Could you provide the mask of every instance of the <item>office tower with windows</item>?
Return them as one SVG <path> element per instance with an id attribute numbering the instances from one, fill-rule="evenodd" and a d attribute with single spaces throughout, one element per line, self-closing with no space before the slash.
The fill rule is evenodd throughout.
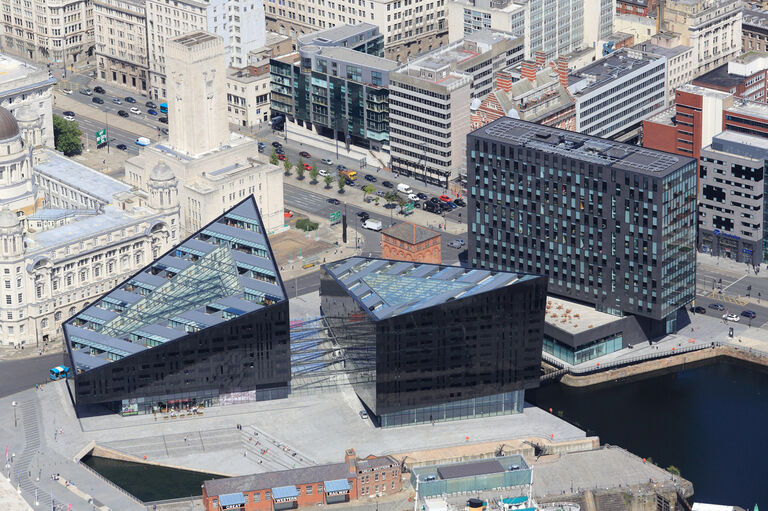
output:
<path id="1" fill-rule="evenodd" d="M 509 118 L 501 118 L 467 136 L 469 202 L 468 207 L 470 266 L 495 271 L 517 271 L 542 274 L 549 278 L 549 294 L 593 305 L 597 310 L 620 316 L 633 316 L 648 338 L 677 331 L 677 312 L 695 298 L 696 192 L 696 160 Z"/>

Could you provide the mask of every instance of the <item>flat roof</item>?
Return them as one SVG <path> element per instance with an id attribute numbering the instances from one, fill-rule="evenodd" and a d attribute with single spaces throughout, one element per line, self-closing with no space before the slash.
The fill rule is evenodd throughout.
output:
<path id="1" fill-rule="evenodd" d="M 743 9 L 743 13 L 742 26 L 756 26 L 768 29 L 768 10 L 750 9 Z"/>
<path id="2" fill-rule="evenodd" d="M 143 219 L 128 214 L 118 207 L 111 205 L 106 205 L 101 212 L 97 213 L 92 210 L 81 210 L 76 220 L 52 229 L 28 234 L 30 251 L 36 251 L 95 237 L 104 232 L 110 232 L 116 229 L 136 223 Z"/>
<path id="3" fill-rule="evenodd" d="M 726 109 L 727 112 L 732 112 L 753 117 L 760 118 L 768 120 L 768 106 L 767 104 L 751 101 L 742 100 L 734 103 L 734 105 Z"/>
<path id="4" fill-rule="evenodd" d="M 188 47 L 193 47 L 203 43 L 213 41 L 221 38 L 217 35 L 202 31 L 198 31 L 181 35 L 171 39 L 175 43 Z"/>
<path id="5" fill-rule="evenodd" d="M 597 137 L 586 135 L 507 117 L 503 117 L 469 134 L 482 138 L 536 149 L 566 157 L 655 177 L 662 177 L 695 160 L 690 158 Z"/>
<path id="6" fill-rule="evenodd" d="M 343 287 L 349 294 L 357 299 L 361 306 L 365 310 L 376 320 L 380 320 L 416 310 L 424 309 L 451 300 L 455 300 L 525 281 L 544 277 L 534 275 L 505 272 L 497 272 L 453 266 L 397 261 L 373 258 L 354 257 L 323 265 L 323 269 Z"/>
<path id="7" fill-rule="evenodd" d="M 653 123 L 666 125 L 671 126 L 675 125 L 676 106 L 674 104 L 669 107 L 661 111 L 647 119 L 646 120 Z"/>
<path id="8" fill-rule="evenodd" d="M 131 191 L 130 186 L 105 174 L 85 166 L 52 150 L 46 149 L 42 161 L 34 165 L 36 171 L 58 181 L 63 182 L 89 196 L 96 198 L 105 203 L 111 202 L 116 194 Z"/>
<path id="9" fill-rule="evenodd" d="M 545 313 L 545 321 L 555 327 L 568 333 L 574 334 L 584 332 L 597 327 L 623 320 L 620 317 L 597 311 L 594 307 L 587 306 L 552 296 L 548 296 Z"/>
<path id="10" fill-rule="evenodd" d="M 299 36 L 298 39 L 300 45 L 319 43 L 334 43 L 351 37 L 357 35 L 362 35 L 371 30 L 375 30 L 378 36 L 378 26 L 364 22 L 355 25 L 345 24 Z"/>
<path id="11" fill-rule="evenodd" d="M 350 48 L 340 47 L 321 47 L 319 55 L 335 59 L 341 61 L 353 64 L 362 65 L 386 71 L 391 71 L 395 69 L 400 65 L 397 62 L 384 58 L 354 50 Z"/>
<path id="12" fill-rule="evenodd" d="M 100 365 L 93 357 L 107 363 L 176 339 L 287 299 L 253 196 L 249 196 L 189 238 L 135 274 L 92 305 L 82 310 L 63 325 L 73 358 L 73 365 L 81 372 Z"/>
<path id="13" fill-rule="evenodd" d="M 693 49 L 691 46 L 681 45 L 669 48 L 646 42 L 636 44 L 633 48 L 650 53 L 664 56 L 670 59 Z"/>
<path id="14" fill-rule="evenodd" d="M 584 88 L 574 93 L 575 96 L 584 95 L 636 71 L 640 68 L 648 65 L 656 60 L 650 52 L 644 52 L 636 48 L 630 49 L 622 48 L 586 66 L 575 71 L 572 75 L 577 79 L 587 79 L 588 83 Z"/>
<path id="15" fill-rule="evenodd" d="M 701 85 L 729 89 L 745 82 L 747 77 L 728 73 L 728 63 L 726 63 L 708 72 L 693 79 L 691 83 L 695 85 Z"/>
<path id="16" fill-rule="evenodd" d="M 47 71 L 25 61 L 10 56 L 6 54 L 0 54 L 0 85 L 2 85 L 0 95 L 5 95 L 16 86 L 13 82 L 18 82 L 26 80 L 55 83 L 56 79 L 50 78 Z"/>
<path id="17" fill-rule="evenodd" d="M 382 233 L 402 241 L 412 244 L 417 244 L 430 239 L 441 236 L 441 234 L 430 229 L 408 222 L 402 222 L 383 230 Z"/>
<path id="18" fill-rule="evenodd" d="M 450 479 L 475 476 L 495 473 L 504 472 L 505 470 L 498 460 L 488 460 L 471 463 L 443 466 L 438 468 L 438 473 L 441 479 Z"/>

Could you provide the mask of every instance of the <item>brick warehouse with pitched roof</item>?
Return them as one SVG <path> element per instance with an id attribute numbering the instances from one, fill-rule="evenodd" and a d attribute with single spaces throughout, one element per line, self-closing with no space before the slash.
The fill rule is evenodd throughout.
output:
<path id="1" fill-rule="evenodd" d="M 407 222 L 402 222 L 382 231 L 381 247 L 382 251 L 382 258 L 413 262 L 436 264 L 441 264 L 441 236 L 438 232 Z"/>

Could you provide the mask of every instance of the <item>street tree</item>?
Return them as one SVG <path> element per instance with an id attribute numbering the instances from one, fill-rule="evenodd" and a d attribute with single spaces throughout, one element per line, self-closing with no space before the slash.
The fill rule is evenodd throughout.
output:
<path id="1" fill-rule="evenodd" d="M 317 183 L 317 179 L 319 175 L 319 170 L 316 168 L 312 168 L 309 173 L 311 178 L 311 182 L 312 184 L 316 184 Z"/>
<path id="2" fill-rule="evenodd" d="M 273 165 L 278 165 L 279 160 L 275 149 L 273 148 L 270 158 L 270 163 Z"/>
<path id="3" fill-rule="evenodd" d="M 73 156 L 82 152 L 82 145 L 81 141 L 82 133 L 77 123 L 73 121 L 68 121 L 58 116 L 53 115 L 54 138 L 55 148 L 67 156 Z"/>
<path id="4" fill-rule="evenodd" d="M 330 188 L 332 183 L 334 179 L 333 176 L 329 175 L 326 175 L 324 178 L 325 186 L 326 184 L 325 188 L 328 189 Z"/>
<path id="5" fill-rule="evenodd" d="M 345 185 L 346 185 L 346 177 L 340 174 L 337 178 L 337 184 L 339 193 L 343 193 Z"/>
<path id="6" fill-rule="evenodd" d="M 367 196 L 376 192 L 376 188 L 369 184 L 363 187 L 362 190 L 364 194 L 364 201 L 368 202 L 367 201 Z"/>
<path id="7" fill-rule="evenodd" d="M 302 164 L 299 164 L 296 168 L 296 172 L 299 180 L 302 180 L 306 171 L 306 170 Z"/>
<path id="8" fill-rule="evenodd" d="M 286 176 L 290 175 L 290 170 L 291 172 L 292 165 L 290 161 L 286 159 L 286 160 L 283 161 L 283 164 Z"/>

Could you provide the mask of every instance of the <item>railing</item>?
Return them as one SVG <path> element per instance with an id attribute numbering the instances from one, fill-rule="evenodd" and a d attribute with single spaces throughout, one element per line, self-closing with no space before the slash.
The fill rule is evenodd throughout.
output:
<path id="1" fill-rule="evenodd" d="M 92 468 L 80 460 L 78 462 L 79 465 L 101 480 L 105 482 L 112 487 L 125 495 L 134 501 L 143 506 L 145 503 L 132 494 L 127 491 L 114 483 L 100 474 Z"/>

